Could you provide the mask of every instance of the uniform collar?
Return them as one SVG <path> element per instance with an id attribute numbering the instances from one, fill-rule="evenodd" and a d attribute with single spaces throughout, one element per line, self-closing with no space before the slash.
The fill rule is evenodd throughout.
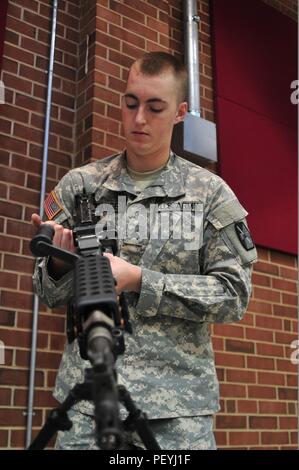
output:
<path id="1" fill-rule="evenodd" d="M 126 168 L 125 150 L 122 153 L 118 155 L 106 166 L 105 171 L 107 177 L 102 186 L 110 190 L 120 192 L 128 192 L 132 194 L 146 197 L 157 196 L 163 196 L 176 197 L 185 194 L 185 179 L 187 168 L 174 153 L 170 150 L 170 157 L 167 164 L 152 185 L 140 193 L 136 188 L 134 182 L 129 175 Z"/>

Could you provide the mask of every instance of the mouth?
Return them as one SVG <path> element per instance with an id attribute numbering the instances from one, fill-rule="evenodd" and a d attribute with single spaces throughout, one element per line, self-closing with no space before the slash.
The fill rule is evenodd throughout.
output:
<path id="1" fill-rule="evenodd" d="M 139 136 L 137 135 L 144 136 L 148 136 L 149 134 L 145 132 L 139 131 L 134 131 L 131 133 L 135 135 Z"/>

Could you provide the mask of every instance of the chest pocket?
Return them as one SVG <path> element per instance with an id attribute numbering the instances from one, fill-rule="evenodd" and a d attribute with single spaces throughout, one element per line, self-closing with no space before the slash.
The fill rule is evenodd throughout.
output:
<path id="1" fill-rule="evenodd" d="M 203 205 L 200 203 L 187 203 L 181 205 L 180 210 L 173 210 L 170 217 L 171 221 L 168 234 L 164 233 L 164 237 L 159 240 L 154 240 L 150 242 L 142 259 L 147 262 L 151 259 L 153 269 L 164 273 L 195 274 L 199 272 L 199 252 L 203 242 Z M 167 223 L 162 224 L 164 217 L 167 221 L 167 213 L 169 209 L 160 208 L 158 211 L 160 219 L 159 222 L 167 233 Z M 150 248 L 154 251 L 149 252 Z"/>

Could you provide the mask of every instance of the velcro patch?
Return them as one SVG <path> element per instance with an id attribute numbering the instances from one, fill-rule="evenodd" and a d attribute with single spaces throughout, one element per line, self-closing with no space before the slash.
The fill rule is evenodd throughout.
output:
<path id="1" fill-rule="evenodd" d="M 58 200 L 56 195 L 54 191 L 52 191 L 47 197 L 44 204 L 44 209 L 47 216 L 49 220 L 51 220 L 60 213 L 63 209 Z"/>

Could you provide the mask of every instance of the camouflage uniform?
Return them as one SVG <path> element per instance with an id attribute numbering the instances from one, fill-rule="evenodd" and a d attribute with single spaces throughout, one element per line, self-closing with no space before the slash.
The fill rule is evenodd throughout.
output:
<path id="1" fill-rule="evenodd" d="M 126 335 L 126 353 L 117 360 L 118 381 L 126 385 L 137 405 L 152 419 L 213 415 L 219 408 L 219 393 L 209 329 L 209 323 L 235 322 L 243 318 L 251 292 L 251 265 L 256 259 L 256 251 L 245 225 L 246 212 L 232 191 L 220 177 L 171 153 L 168 163 L 153 183 L 140 192 L 127 172 L 124 152 L 70 171 L 55 188 L 55 194 L 63 210 L 55 217 L 56 222 L 72 228 L 73 218 L 74 196 L 85 188 L 88 193 L 95 193 L 97 203 L 116 203 L 119 195 L 126 196 L 127 209 L 141 202 L 150 213 L 150 204 L 158 204 L 158 208 L 151 217 L 163 217 L 173 202 L 178 204 L 178 209 L 172 212 L 172 233 L 168 239 L 124 239 L 119 241 L 119 256 L 142 268 L 142 282 L 140 294 L 131 293 L 127 294 L 134 335 Z M 34 276 L 35 289 L 42 300 L 51 307 L 66 303 L 72 294 L 73 282 L 73 272 L 68 273 L 58 281 L 51 279 L 47 272 L 47 259 L 38 259 Z M 60 402 L 64 399 L 68 391 L 75 383 L 83 381 L 83 370 L 91 364 L 79 357 L 77 341 L 66 345 L 58 375 L 54 395 Z M 191 240 L 173 236 L 182 204 L 188 204 L 191 208 L 191 221 L 194 226 L 198 221 L 198 245 L 187 244 Z M 77 410 L 88 415 L 93 415 L 93 404 L 86 401 L 76 405 Z"/>

